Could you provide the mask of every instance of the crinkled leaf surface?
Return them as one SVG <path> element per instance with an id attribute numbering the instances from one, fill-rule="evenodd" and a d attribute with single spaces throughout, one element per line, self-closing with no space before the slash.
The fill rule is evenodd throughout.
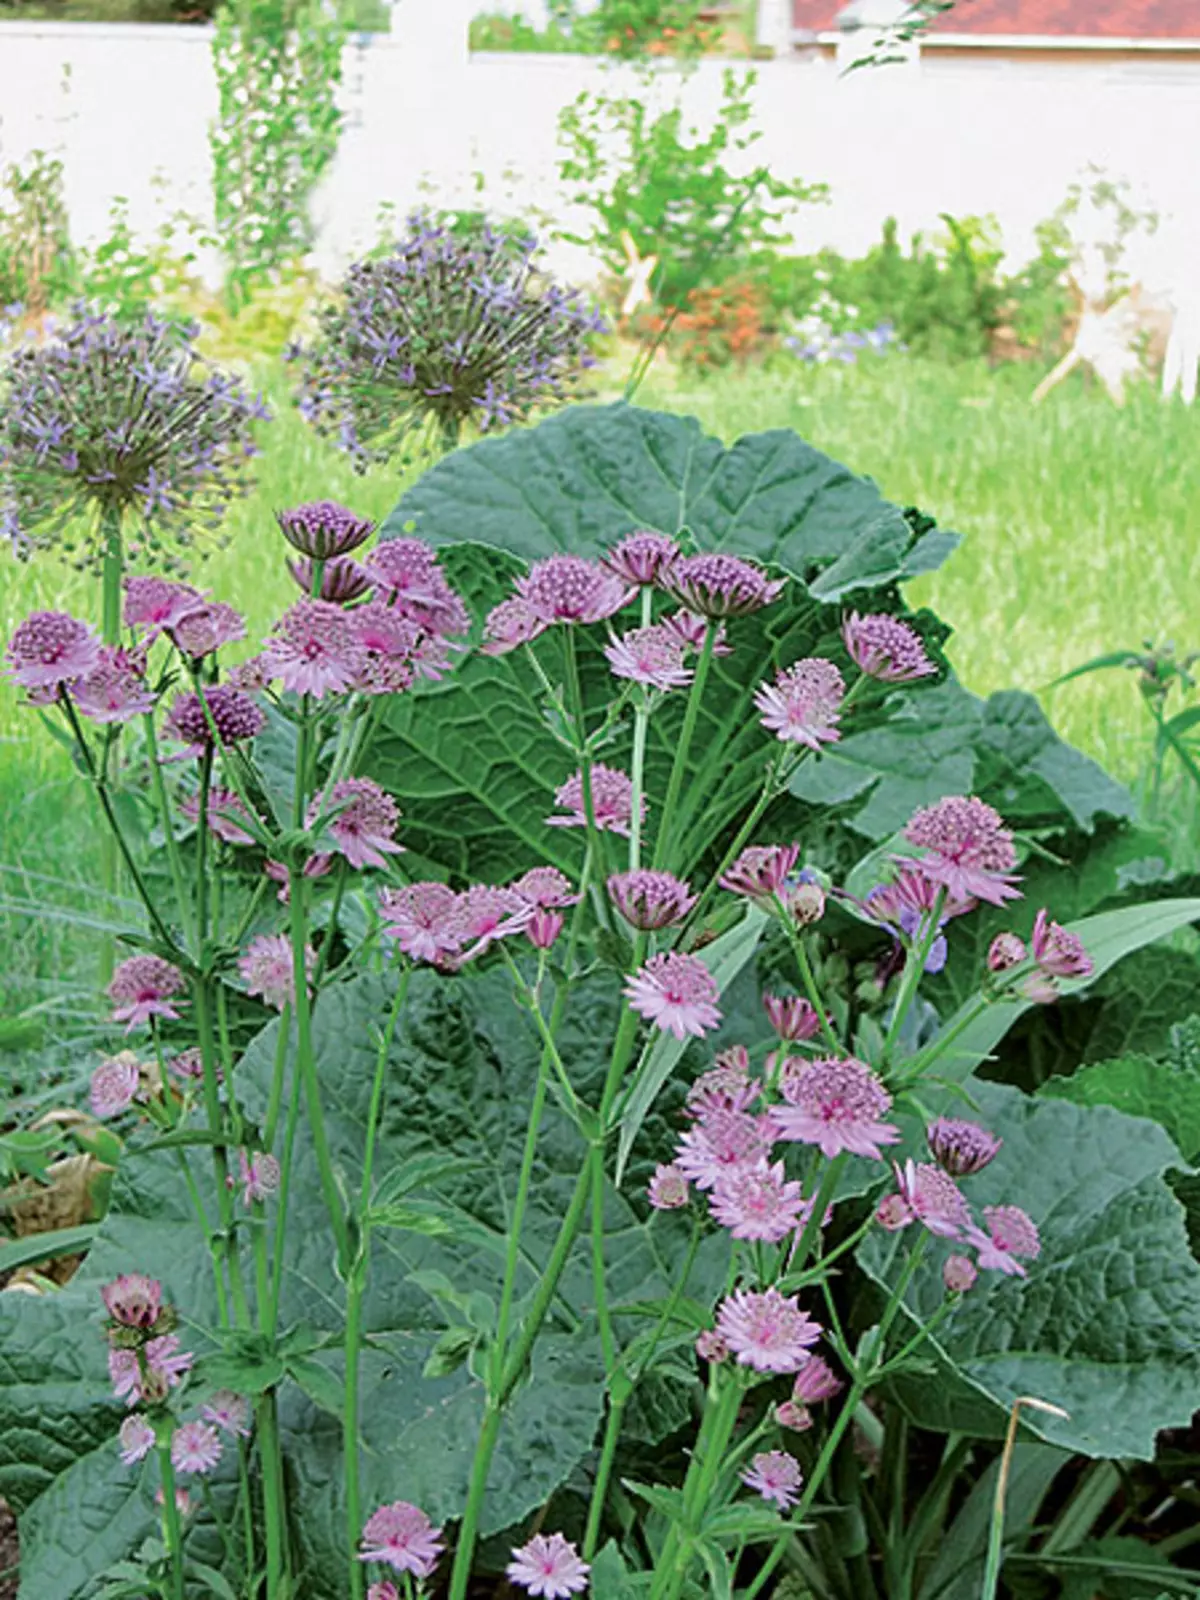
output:
<path id="1" fill-rule="evenodd" d="M 1200 1153 L 1200 1074 L 1193 1070 L 1141 1054 L 1124 1056 L 1083 1066 L 1071 1076 L 1051 1078 L 1040 1092 L 1047 1098 L 1067 1100 L 1082 1106 L 1108 1105 L 1129 1115 L 1154 1121 L 1169 1133 L 1184 1160 L 1192 1163 Z"/>
<path id="2" fill-rule="evenodd" d="M 997 1084 L 973 1084 L 982 1120 L 1005 1140 L 997 1159 L 963 1186 L 973 1205 L 1019 1203 L 1041 1230 L 1042 1252 L 1025 1281 L 985 1272 L 926 1347 L 938 1359 L 937 1377 L 901 1379 L 897 1393 L 918 1423 L 939 1429 L 1000 1435 L 1014 1398 L 1028 1394 L 1067 1409 L 1069 1421 L 1030 1413 L 1026 1426 L 1046 1441 L 1091 1456 L 1150 1458 L 1159 1429 L 1187 1424 L 1200 1402 L 1200 1268 L 1189 1252 L 1181 1208 L 1162 1177 L 1179 1159 L 1171 1140 L 1156 1124 L 1112 1110 L 1033 1098 Z M 933 1241 L 907 1299 L 908 1310 L 926 1319 L 944 1299 L 940 1270 L 950 1245 Z M 905 1234 L 871 1237 L 858 1256 L 863 1267 L 882 1284 L 892 1280 L 912 1241 Z"/>

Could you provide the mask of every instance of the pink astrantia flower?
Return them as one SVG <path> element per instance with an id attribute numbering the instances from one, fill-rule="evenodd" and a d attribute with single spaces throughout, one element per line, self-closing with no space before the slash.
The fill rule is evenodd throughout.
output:
<path id="1" fill-rule="evenodd" d="M 395 1585 L 389 1580 L 381 1580 L 370 1585 L 367 1592 L 367 1600 L 400 1600 L 399 1592 Z"/>
<path id="2" fill-rule="evenodd" d="M 205 686 L 203 704 L 196 692 L 182 693 L 175 698 L 167 718 L 168 731 L 187 746 L 185 754 L 200 755 L 213 746 L 215 732 L 218 741 L 223 747 L 254 738 L 266 725 L 266 717 L 261 707 L 241 690 L 227 685 Z"/>
<path id="3" fill-rule="evenodd" d="M 978 1266 L 985 1270 L 997 1270 L 1007 1275 L 1025 1276 L 1026 1272 L 1019 1258 L 1034 1259 L 1040 1254 L 1041 1246 L 1037 1227 L 1022 1209 L 1014 1206 L 984 1207 L 983 1214 L 987 1232 L 973 1227 L 966 1229 L 966 1239 L 977 1248 Z"/>
<path id="4" fill-rule="evenodd" d="M 151 1340 L 146 1344 L 144 1352 L 147 1365 L 148 1378 L 158 1378 L 166 1389 L 176 1387 L 194 1364 L 193 1352 L 182 1350 L 180 1336 L 173 1334 L 165 1334 Z"/>
<path id="5" fill-rule="evenodd" d="M 971 1222 L 967 1203 L 952 1177 L 938 1165 L 931 1163 L 915 1163 L 910 1159 L 901 1167 L 895 1167 L 899 1196 L 910 1220 L 921 1222 L 934 1236 L 959 1239 Z M 894 1228 L 901 1217 L 897 1207 L 894 1216 L 890 1216 L 886 1224 Z"/>
<path id="6" fill-rule="evenodd" d="M 126 1022 L 127 1032 L 154 1016 L 177 1021 L 179 1014 L 169 1002 L 186 989 L 186 980 L 179 969 L 161 957 L 147 954 L 131 957 L 120 963 L 115 970 L 107 992 L 114 1005 L 112 1020 Z"/>
<path id="7" fill-rule="evenodd" d="M 760 1080 L 750 1078 L 748 1054 L 743 1046 L 734 1046 L 715 1057 L 713 1067 L 696 1079 L 688 1090 L 685 1114 L 705 1124 L 716 1111 L 744 1111 L 758 1098 L 762 1087 Z"/>
<path id="8" fill-rule="evenodd" d="M 374 599 L 349 613 L 349 618 L 359 653 L 352 686 L 359 691 L 371 695 L 402 692 L 410 688 L 418 675 L 418 665 L 429 637 L 396 607 L 383 600 Z M 449 663 L 444 646 L 439 646 L 439 665 L 427 660 L 423 662 L 423 675 L 436 678 Z"/>
<path id="9" fill-rule="evenodd" d="M 143 1374 L 137 1350 L 127 1348 L 112 1348 L 108 1354 L 108 1367 L 115 1394 L 131 1407 L 143 1400 L 153 1404 L 161 1404 L 171 1389 L 178 1385 L 195 1360 L 191 1352 L 181 1351 L 179 1335 L 165 1334 L 149 1341 L 144 1350 L 146 1369 Z"/>
<path id="10" fill-rule="evenodd" d="M 119 648 L 103 647 L 100 659 L 90 672 L 70 686 L 71 697 L 79 712 L 90 720 L 102 725 L 122 724 L 154 710 L 156 701 L 145 681 L 145 665 L 139 657 Z"/>
<path id="11" fill-rule="evenodd" d="M 222 1431 L 234 1437 L 249 1437 L 251 1430 L 251 1410 L 249 1400 L 229 1390 L 221 1390 L 214 1393 L 208 1403 L 202 1407 L 202 1417 Z"/>
<path id="12" fill-rule="evenodd" d="M 720 990 L 710 971 L 698 956 L 668 951 L 652 957 L 631 977 L 624 990 L 633 1010 L 656 1026 L 681 1040 L 690 1035 L 699 1037 L 720 1023 L 721 1013 L 716 1003 L 720 997 Z"/>
<path id="13" fill-rule="evenodd" d="M 394 841 L 401 812 L 394 799 L 375 782 L 367 778 L 349 778 L 335 784 L 328 795 L 318 794 L 309 809 L 307 823 L 311 828 L 323 811 L 335 811 L 326 825 L 338 849 L 352 867 L 360 870 L 367 866 L 387 868 L 385 856 L 402 853 L 403 847 Z"/>
<path id="14" fill-rule="evenodd" d="M 144 632 L 150 640 L 160 632 L 174 627 L 183 616 L 205 603 L 205 595 L 190 584 L 152 576 L 133 576 L 125 579 L 123 613 L 125 625 L 137 632 Z"/>
<path id="15" fill-rule="evenodd" d="M 489 612 L 485 622 L 484 640 L 480 647 L 481 654 L 497 656 L 508 654 L 539 636 L 547 626 L 522 599 L 511 598 L 500 603 Z"/>
<path id="16" fill-rule="evenodd" d="M 280 1010 L 295 1001 L 295 983 L 293 949 L 290 941 L 285 935 L 260 935 L 253 940 L 238 961 L 238 967 L 248 994 L 260 996 L 264 1003 Z M 315 950 L 306 945 L 305 954 L 306 973 L 311 978 L 316 962 Z"/>
<path id="17" fill-rule="evenodd" d="M 633 793 L 632 779 L 625 773 L 598 762 L 590 768 L 591 800 L 597 829 L 629 837 L 632 817 Z M 566 814 L 552 816 L 546 819 L 549 826 L 588 827 L 582 772 L 577 772 L 555 791 L 555 804 Z M 645 799 L 643 795 L 641 806 L 643 821 L 645 816 Z"/>
<path id="18" fill-rule="evenodd" d="M 604 652 L 614 676 L 665 692 L 675 688 L 685 687 L 692 681 L 693 671 L 684 664 L 686 646 L 674 632 L 662 626 L 653 625 L 628 631 L 619 638 L 611 640 Z"/>
<path id="19" fill-rule="evenodd" d="M 791 1397 L 793 1401 L 807 1406 L 834 1398 L 845 1387 L 828 1364 L 819 1356 L 811 1355 L 803 1364 L 796 1374 Z"/>
<path id="20" fill-rule="evenodd" d="M 683 920 L 697 900 L 689 885 L 668 872 L 639 869 L 610 876 L 607 885 L 610 896 L 623 918 L 633 927 L 644 931 L 659 930 Z"/>
<path id="21" fill-rule="evenodd" d="M 238 641 L 246 636 L 246 625 L 243 617 L 231 606 L 222 602 L 207 602 L 188 612 L 177 620 L 169 629 L 171 636 L 181 653 L 194 660 L 209 656 L 226 644 Z"/>
<path id="22" fill-rule="evenodd" d="M 764 1500 L 778 1505 L 780 1509 L 786 1511 L 796 1504 L 802 1480 L 800 1465 L 794 1457 L 782 1450 L 755 1454 L 749 1467 L 740 1474 L 741 1480 L 746 1486 L 757 1491 Z"/>
<path id="23" fill-rule="evenodd" d="M 728 1174 L 767 1159 L 771 1150 L 772 1131 L 763 1119 L 739 1110 L 714 1109 L 696 1125 L 681 1137 L 673 1163 L 700 1190 L 712 1189 Z"/>
<path id="24" fill-rule="evenodd" d="M 813 1419 L 809 1410 L 804 1406 L 792 1400 L 787 1400 L 776 1405 L 773 1413 L 775 1422 L 780 1427 L 799 1432 L 806 1431 L 812 1427 Z"/>
<path id="25" fill-rule="evenodd" d="M 101 1287 L 100 1294 L 110 1317 L 122 1326 L 145 1331 L 152 1329 L 158 1321 L 162 1310 L 162 1283 L 144 1274 L 123 1274 Z"/>
<path id="26" fill-rule="evenodd" d="M 566 1600 L 571 1595 L 583 1592 L 588 1586 L 589 1565 L 580 1558 L 575 1546 L 559 1532 L 548 1535 L 537 1534 L 523 1546 L 512 1550 L 513 1559 L 506 1568 L 506 1574 L 511 1582 L 526 1590 L 529 1595 L 549 1600 Z"/>
<path id="27" fill-rule="evenodd" d="M 866 675 L 888 683 L 911 682 L 934 673 L 938 670 L 926 653 L 921 636 L 908 624 L 887 614 L 860 615 L 852 612 L 843 622 L 842 637 L 850 657 Z"/>
<path id="28" fill-rule="evenodd" d="M 968 1257 L 956 1254 L 948 1257 L 943 1265 L 942 1274 L 945 1287 L 950 1293 L 965 1293 L 972 1288 L 977 1279 L 978 1273 L 976 1266 Z"/>
<path id="29" fill-rule="evenodd" d="M 220 1461 L 222 1450 L 221 1440 L 215 1427 L 205 1421 L 193 1421 L 180 1426 L 175 1432 L 171 1441 L 171 1457 L 173 1466 L 178 1473 L 204 1475 L 213 1470 Z"/>
<path id="30" fill-rule="evenodd" d="M 931 1154 L 942 1169 L 955 1178 L 973 1175 L 984 1169 L 995 1157 L 1001 1147 L 1002 1141 L 977 1124 L 964 1120 L 939 1117 L 927 1129 L 927 1140 Z"/>
<path id="31" fill-rule="evenodd" d="M 427 633 L 444 638 L 461 635 L 469 631 L 470 619 L 461 599 L 451 587 L 440 567 L 433 549 L 416 538 L 400 538 L 379 543 L 363 563 L 379 594 L 387 596 L 392 607 Z"/>
<path id="32" fill-rule="evenodd" d="M 844 680 L 835 665 L 822 658 L 800 660 L 790 668 L 777 672 L 774 685 L 762 684 L 756 692 L 753 702 L 762 713 L 761 724 L 785 743 L 799 743 L 817 752 L 823 743 L 835 742 L 841 737 L 837 727 L 845 694 Z"/>
<path id="33" fill-rule="evenodd" d="M 1049 918 L 1047 911 L 1043 908 L 1037 912 L 1030 942 L 1030 950 L 1037 968 L 1050 978 L 1086 978 L 1094 972 L 1094 965 L 1080 938 Z"/>
<path id="34" fill-rule="evenodd" d="M 373 586 L 373 581 L 364 567 L 350 556 L 340 556 L 327 561 L 323 566 L 319 591 L 316 598 L 339 604 L 345 604 L 369 592 Z M 312 596 L 315 578 L 315 565 L 307 557 L 287 562 L 288 570 L 294 581 L 306 596 Z"/>
<path id="35" fill-rule="evenodd" d="M 752 1166 L 738 1165 L 725 1172 L 718 1178 L 710 1197 L 710 1213 L 720 1225 L 729 1229 L 733 1238 L 778 1243 L 792 1233 L 801 1222 L 805 1207 L 801 1183 L 786 1180 L 782 1161 L 770 1165 L 765 1159 Z"/>
<path id="36" fill-rule="evenodd" d="M 722 888 L 760 903 L 768 903 L 785 888 L 799 856 L 799 844 L 772 846 L 752 846 L 743 850 L 719 881 Z"/>
<path id="37" fill-rule="evenodd" d="M 278 1191 L 280 1183 L 280 1166 L 276 1158 L 269 1153 L 257 1152 L 248 1157 L 245 1150 L 238 1150 L 239 1176 L 243 1189 L 243 1201 L 247 1206 L 264 1202 Z"/>
<path id="38" fill-rule="evenodd" d="M 537 867 L 529 870 L 514 881 L 509 887 L 512 894 L 526 904 L 538 907 L 559 909 L 574 905 L 580 900 L 581 896 L 575 892 L 568 878 L 558 869 L 551 867 Z"/>
<path id="39" fill-rule="evenodd" d="M 795 996 L 780 997 L 764 992 L 762 999 L 768 1019 L 780 1039 L 786 1042 L 802 1042 L 812 1038 L 820 1030 L 820 1017 L 808 1000 Z"/>
<path id="40" fill-rule="evenodd" d="M 431 1575 L 444 1548 L 440 1529 L 434 1528 L 426 1514 L 409 1502 L 393 1502 L 375 1511 L 365 1524 L 362 1539 L 364 1547 L 358 1556 L 363 1562 L 376 1561 L 399 1572 L 408 1572 L 421 1579 Z"/>
<path id="41" fill-rule="evenodd" d="M 369 519 L 360 517 L 340 503 L 326 500 L 305 503 L 293 508 L 276 512 L 276 519 L 282 535 L 301 555 L 325 562 L 353 551 L 369 539 L 376 525 Z"/>
<path id="42" fill-rule="evenodd" d="M 102 658 L 102 646 L 88 625 L 63 612 L 35 612 L 18 625 L 11 638 L 7 654 L 9 674 L 14 681 L 27 690 L 53 690 L 87 674 L 100 665 Z"/>
<path id="43" fill-rule="evenodd" d="M 322 600 L 300 600 L 287 610 L 276 625 L 276 633 L 266 645 L 262 654 L 267 670 L 291 692 L 319 699 L 347 691 L 353 684 L 360 662 L 360 650 L 350 618 L 339 606 Z"/>
<path id="44" fill-rule="evenodd" d="M 714 1329 L 701 1331 L 695 1342 L 695 1352 L 700 1359 L 711 1364 L 718 1364 L 728 1360 L 730 1353 L 729 1346 L 723 1337 Z"/>
<path id="45" fill-rule="evenodd" d="M 116 1398 L 125 1400 L 129 1407 L 135 1406 L 141 1398 L 142 1379 L 137 1350 L 125 1348 L 109 1349 L 107 1360 L 109 1375 Z"/>
<path id="46" fill-rule="evenodd" d="M 1009 932 L 1002 932 L 993 939 L 988 951 L 987 964 L 990 971 L 998 973 L 1018 965 L 1027 960 L 1028 952 L 1024 943 L 1016 934 Z"/>
<path id="47" fill-rule="evenodd" d="M 641 586 L 656 585 L 679 558 L 680 552 L 675 540 L 666 534 L 651 530 L 638 530 L 624 538 L 602 556 L 601 561 L 628 585 Z"/>
<path id="48" fill-rule="evenodd" d="M 945 889 L 954 900 L 980 899 L 999 906 L 1006 900 L 1021 897 L 1013 885 L 1016 854 L 1011 833 L 1005 828 L 997 811 L 976 797 L 950 796 L 916 812 L 904 830 L 904 839 L 923 850 L 918 869 Z"/>
<path id="49" fill-rule="evenodd" d="M 127 1466 L 136 1464 L 145 1458 L 156 1445 L 156 1434 L 154 1429 L 141 1414 L 133 1414 L 126 1417 L 122 1423 L 118 1435 L 121 1462 Z"/>
<path id="50" fill-rule="evenodd" d="M 102 1121 L 123 1114 L 133 1102 L 140 1086 L 140 1069 L 138 1061 L 131 1053 L 123 1052 L 118 1056 L 105 1060 L 92 1074 L 89 1089 L 89 1105 L 94 1115 Z"/>
<path id="51" fill-rule="evenodd" d="M 437 963 L 457 954 L 469 940 L 466 899 L 439 882 L 426 881 L 383 891 L 379 899 L 385 935 L 395 939 L 403 952 L 415 961 Z"/>
<path id="52" fill-rule="evenodd" d="M 663 618 L 660 626 L 667 632 L 675 637 L 687 648 L 698 652 L 703 648 L 709 627 L 709 619 L 686 610 L 679 610 Z M 722 623 L 716 628 L 710 649 L 713 656 L 728 656 L 733 652 L 727 641 L 726 625 Z"/>
<path id="53" fill-rule="evenodd" d="M 746 615 L 772 603 L 785 588 L 786 580 L 770 580 L 761 569 L 737 557 L 718 553 L 680 558 L 660 579 L 660 584 L 686 609 L 707 618 L 723 618 Z"/>
<path id="54" fill-rule="evenodd" d="M 821 1337 L 821 1328 L 808 1314 L 800 1310 L 796 1295 L 784 1296 L 774 1286 L 760 1292 L 740 1288 L 722 1302 L 717 1313 L 716 1330 L 723 1338 L 739 1364 L 767 1373 L 795 1373 L 804 1365 L 810 1347 Z"/>
<path id="55" fill-rule="evenodd" d="M 793 1073 L 785 1075 L 781 1086 L 786 1103 L 771 1108 L 769 1115 L 780 1139 L 817 1145 L 829 1160 L 843 1151 L 874 1159 L 882 1159 L 880 1146 L 898 1141 L 898 1128 L 882 1120 L 892 1103 L 890 1094 L 870 1067 L 856 1058 L 823 1057 L 805 1063 Z"/>
<path id="56" fill-rule="evenodd" d="M 250 814 L 236 791 L 214 786 L 208 792 L 208 826 L 214 835 L 231 845 L 252 845 L 255 838 L 239 823 L 238 818 L 249 819 Z M 189 795 L 180 802 L 180 810 L 185 817 L 194 823 L 199 821 L 200 801 L 198 795 Z"/>
<path id="57" fill-rule="evenodd" d="M 633 589 L 608 568 L 579 556 L 560 554 L 535 563 L 516 583 L 516 596 L 540 624 L 549 625 L 557 623 L 586 624 L 605 620 L 621 609 L 633 597 Z"/>
<path id="58" fill-rule="evenodd" d="M 689 1189 L 687 1178 L 679 1167 L 673 1164 L 659 1164 L 648 1185 L 647 1194 L 650 1205 L 657 1210 L 669 1210 L 681 1208 L 688 1203 Z"/>
<path id="59" fill-rule="evenodd" d="M 190 1048 L 176 1055 L 168 1061 L 168 1071 L 172 1076 L 185 1083 L 189 1083 L 202 1081 L 204 1073 L 202 1056 L 199 1048 Z M 217 1070 L 218 1082 L 222 1075 L 219 1066 Z"/>

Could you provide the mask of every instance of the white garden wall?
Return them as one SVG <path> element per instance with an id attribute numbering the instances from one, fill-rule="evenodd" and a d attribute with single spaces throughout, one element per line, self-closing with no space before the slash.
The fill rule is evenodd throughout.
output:
<path id="1" fill-rule="evenodd" d="M 895 213 L 905 231 L 936 225 L 939 212 L 996 212 L 1014 255 L 1030 249 L 1033 225 L 1057 206 L 1070 182 L 1089 161 L 1130 180 L 1162 211 L 1200 217 L 1200 60 L 1065 58 L 1000 59 L 986 50 L 947 58 L 930 51 L 914 64 L 844 74 L 825 56 L 760 62 L 758 104 L 764 137 L 753 155 L 780 174 L 825 180 L 834 203 L 804 214 L 800 242 L 858 249 L 875 239 L 884 216 Z M 427 195 L 460 203 L 478 192 L 491 205 L 563 215 L 555 178 L 557 113 L 584 87 L 634 85 L 631 72 L 581 57 L 468 56 L 465 42 L 469 0 L 400 0 L 392 35 L 359 38 L 348 48 L 343 101 L 348 121 L 336 167 L 319 197 L 322 266 L 334 268 L 372 237 L 381 201 L 404 209 Z M 62 154 L 74 234 L 82 241 L 104 236 L 111 198 L 127 196 L 135 224 L 148 230 L 177 206 L 208 215 L 207 125 L 216 108 L 207 29 L 0 22 L 0 161 L 16 159 L 39 146 Z M 699 117 L 718 100 L 722 64 L 705 61 L 683 90 Z M 659 91 L 674 92 L 677 80 L 664 70 Z"/>

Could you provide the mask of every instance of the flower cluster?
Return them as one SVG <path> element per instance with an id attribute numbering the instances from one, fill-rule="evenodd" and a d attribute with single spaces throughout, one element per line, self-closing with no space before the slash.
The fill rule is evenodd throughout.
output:
<path id="1" fill-rule="evenodd" d="M 386 936 L 396 941 L 399 950 L 415 962 L 455 970 L 483 954 L 496 941 L 523 934 L 540 948 L 548 948 L 563 925 L 561 910 L 578 900 L 565 876 L 550 866 L 530 870 L 505 886 L 475 885 L 458 892 L 437 881 L 424 881 L 382 891 L 379 904 Z"/>

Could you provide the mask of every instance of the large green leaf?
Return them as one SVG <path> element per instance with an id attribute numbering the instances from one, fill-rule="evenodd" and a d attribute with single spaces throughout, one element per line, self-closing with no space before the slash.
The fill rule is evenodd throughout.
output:
<path id="1" fill-rule="evenodd" d="M 1086 1106 L 1103 1105 L 1156 1122 L 1169 1133 L 1184 1160 L 1192 1163 L 1200 1154 L 1200 1073 L 1141 1054 L 1124 1056 L 1085 1066 L 1069 1077 L 1054 1077 L 1043 1087 L 1042 1095 Z"/>
<path id="2" fill-rule="evenodd" d="M 974 1084 L 981 1119 L 1005 1140 L 996 1161 L 963 1185 L 973 1204 L 1020 1204 L 1041 1230 L 1042 1252 L 1024 1281 L 984 1272 L 927 1347 L 938 1361 L 937 1376 L 899 1381 L 898 1394 L 917 1422 L 930 1427 L 999 1436 L 1015 1398 L 1034 1395 L 1070 1412 L 1069 1420 L 1028 1413 L 1028 1430 L 1061 1447 L 1091 1456 L 1150 1458 L 1159 1429 L 1187 1424 L 1200 1402 L 1200 1267 L 1189 1254 L 1182 1209 L 1162 1177 L 1179 1159 L 1173 1143 L 1156 1124 L 1111 1110 L 1032 1098 L 1000 1085 Z M 934 1242 L 905 1302 L 908 1315 L 927 1319 L 942 1302 L 941 1261 L 951 1246 Z M 860 1262 L 880 1283 L 892 1280 L 912 1242 L 906 1235 L 873 1236 L 860 1252 Z"/>

